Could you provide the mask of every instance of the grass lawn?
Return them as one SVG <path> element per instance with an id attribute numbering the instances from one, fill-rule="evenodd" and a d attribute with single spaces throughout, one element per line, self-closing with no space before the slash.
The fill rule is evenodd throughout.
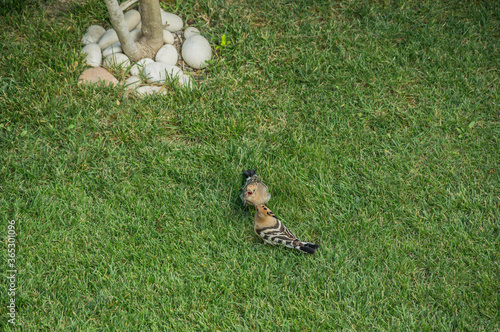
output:
<path id="1" fill-rule="evenodd" d="M 101 23 L 110 26 L 103 0 L 63 1 L 3 1 L 0 10 L 0 226 L 1 249 L 0 330 L 49 330 L 294 331 L 365 330 L 500 331 L 500 68 L 500 4 L 495 1 L 326 1 L 245 1 L 187 0 L 163 6 L 189 20 L 217 47 L 224 33 L 230 44 L 217 51 L 203 83 L 191 92 L 170 86 L 167 96 L 139 99 L 119 89 L 80 86 L 76 80 L 84 68 L 80 40 L 89 24 Z M 253 212 L 242 208 L 239 198 L 244 169 L 256 169 L 273 194 L 268 206 L 302 239 L 322 245 L 315 255 L 263 244 L 253 232 Z M 16 221 L 16 328 L 8 322 L 8 221 Z"/>

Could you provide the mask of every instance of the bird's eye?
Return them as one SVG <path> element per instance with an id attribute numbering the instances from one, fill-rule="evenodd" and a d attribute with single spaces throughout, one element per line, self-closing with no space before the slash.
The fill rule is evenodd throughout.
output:
<path id="1" fill-rule="evenodd" d="M 251 193 L 249 190 L 248 195 L 252 195 L 252 191 Z"/>

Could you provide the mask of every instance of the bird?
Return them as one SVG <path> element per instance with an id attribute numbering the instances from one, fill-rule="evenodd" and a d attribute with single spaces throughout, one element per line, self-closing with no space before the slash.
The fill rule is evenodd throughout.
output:
<path id="1" fill-rule="evenodd" d="M 264 205 L 268 203 L 271 197 L 268 187 L 261 181 L 257 174 L 255 170 L 244 170 L 243 174 L 246 178 L 246 182 L 242 190 L 240 197 L 244 205 L 249 204 L 254 205 Z"/>
<path id="2" fill-rule="evenodd" d="M 257 210 L 254 219 L 254 230 L 256 234 L 262 238 L 265 243 L 272 245 L 283 245 L 289 248 L 296 249 L 309 254 L 314 254 L 319 245 L 313 243 L 300 241 L 278 218 L 266 205 L 262 204 L 257 205 L 253 204 Z"/>

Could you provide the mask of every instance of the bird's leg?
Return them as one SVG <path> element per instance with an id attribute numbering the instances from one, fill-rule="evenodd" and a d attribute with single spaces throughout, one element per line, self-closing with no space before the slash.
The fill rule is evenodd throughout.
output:
<path id="1" fill-rule="evenodd" d="M 247 206 L 249 205 L 245 203 L 245 206 L 247 207 L 244 207 L 245 211 L 245 217 L 248 218 L 248 215 L 250 207 L 251 206 Z"/>

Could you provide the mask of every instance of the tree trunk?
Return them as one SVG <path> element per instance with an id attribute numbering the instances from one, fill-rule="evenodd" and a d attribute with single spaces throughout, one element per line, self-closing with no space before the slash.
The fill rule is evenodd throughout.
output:
<path id="1" fill-rule="evenodd" d="M 110 17 L 112 25 L 117 34 L 125 54 L 134 62 L 146 57 L 153 58 L 158 50 L 163 46 L 163 29 L 161 21 L 161 13 L 159 0 L 140 0 L 140 6 L 143 37 L 136 43 L 132 40 L 130 33 L 124 19 L 124 15 L 119 6 L 117 0 L 105 0 Z"/>
<path id="2" fill-rule="evenodd" d="M 141 53 L 137 47 L 132 39 L 129 31 L 124 19 L 124 16 L 116 0 L 105 0 L 106 5 L 110 16 L 112 25 L 117 34 L 124 52 L 131 60 L 135 62 L 141 59 Z"/>
<path id="3" fill-rule="evenodd" d="M 161 10 L 159 0 L 140 0 L 140 4 L 143 36 L 139 41 L 138 46 L 141 50 L 143 57 L 154 58 L 157 52 L 163 45 L 163 28 L 161 20 Z"/>

